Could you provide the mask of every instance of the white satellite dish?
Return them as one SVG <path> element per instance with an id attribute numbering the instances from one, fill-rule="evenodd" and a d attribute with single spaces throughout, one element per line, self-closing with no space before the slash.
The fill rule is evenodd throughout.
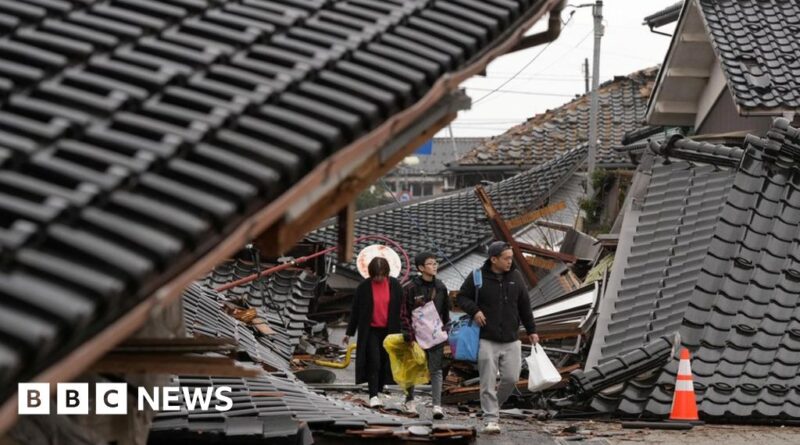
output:
<path id="1" fill-rule="evenodd" d="M 359 273 L 365 278 L 369 278 L 368 267 L 370 262 L 376 257 L 382 257 L 388 261 L 390 269 L 390 276 L 397 278 L 402 270 L 402 262 L 399 255 L 391 248 L 387 246 L 378 244 L 374 244 L 367 247 L 360 251 L 357 257 L 356 263 Z"/>

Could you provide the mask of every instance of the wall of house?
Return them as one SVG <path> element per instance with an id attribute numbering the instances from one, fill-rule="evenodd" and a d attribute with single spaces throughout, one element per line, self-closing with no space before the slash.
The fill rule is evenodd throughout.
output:
<path id="1" fill-rule="evenodd" d="M 717 100 L 708 115 L 702 123 L 696 130 L 696 134 L 715 134 L 732 132 L 737 131 L 746 131 L 754 134 L 761 135 L 765 134 L 771 123 L 772 117 L 767 116 L 749 117 L 739 116 L 732 98 L 730 92 L 726 90 Z"/>

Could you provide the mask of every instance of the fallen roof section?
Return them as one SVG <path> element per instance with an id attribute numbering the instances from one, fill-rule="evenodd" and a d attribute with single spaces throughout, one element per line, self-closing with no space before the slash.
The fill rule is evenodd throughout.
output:
<path id="1" fill-rule="evenodd" d="M 8 217 L 0 231 L 4 259 L 0 279 L 4 314 L 21 323 L 0 346 L 0 398 L 13 394 L 18 380 L 67 381 L 135 330 L 154 312 L 176 299 L 184 287 L 270 227 L 305 218 L 314 222 L 329 215 L 312 209 L 356 170 L 380 172 L 453 117 L 464 104 L 456 85 L 520 42 L 525 31 L 561 1 L 493 1 L 488 5 L 388 1 L 369 9 L 358 2 L 284 1 L 269 5 L 233 2 L 167 0 L 156 6 L 121 2 L 48 4 L 10 18 L 6 32 L 8 60 L 0 77 L 2 140 L 0 151 L 0 205 Z M 13 399 L 3 406 L 1 430 L 13 421 L 16 403 Z M 301 235 L 281 232 L 274 241 L 288 244 Z"/>
<path id="2" fill-rule="evenodd" d="M 641 165 L 636 175 L 647 180 L 646 188 L 639 200 L 639 209 L 624 216 L 627 229 L 622 235 L 612 268 L 611 280 L 601 308 L 594 339 L 587 361 L 587 368 L 607 361 L 660 337 L 674 334 L 679 328 L 699 272 L 699 267 L 705 256 L 723 204 L 733 182 L 735 171 L 712 164 L 696 164 L 680 159 L 653 158 L 653 153 L 648 153 L 649 160 Z M 606 410 L 613 401 L 613 395 L 602 396 L 595 401 L 597 409 Z M 709 147 L 701 145 L 695 148 L 702 153 Z M 720 156 L 718 161 L 724 164 L 729 158 Z"/>
<path id="3" fill-rule="evenodd" d="M 196 283 L 187 288 L 183 296 L 184 318 L 188 335 L 233 339 L 240 349 L 247 353 L 251 361 L 265 365 L 272 370 L 289 370 L 292 356 L 309 322 L 307 318 L 310 303 L 315 296 L 316 276 L 305 271 L 281 271 L 262 279 L 264 283 L 253 282 L 231 289 L 224 295 L 213 291 L 215 287 L 250 274 L 250 270 L 242 262 L 236 261 L 221 265 L 205 280 L 205 284 Z M 260 319 L 265 321 L 273 333 L 260 336 L 252 324 L 236 318 L 223 309 L 226 303 L 235 305 L 243 310 L 247 307 L 254 311 Z M 266 306 L 262 306 L 262 298 L 266 300 Z M 260 287 L 263 283 L 263 293 Z"/>
<path id="4" fill-rule="evenodd" d="M 626 328 L 639 334 L 640 341 L 625 344 L 641 348 L 641 329 L 651 332 L 648 336 L 678 332 L 683 346 L 693 352 L 692 369 L 701 417 L 718 421 L 773 422 L 800 419 L 800 402 L 796 396 L 800 322 L 796 302 L 800 287 L 800 250 L 795 239 L 800 221 L 800 196 L 797 189 L 800 134 L 786 119 L 778 118 L 764 139 L 748 135 L 746 149 L 729 147 L 728 153 L 742 153 L 741 161 L 729 179 L 723 199 L 701 227 L 699 218 L 690 218 L 687 229 L 700 228 L 686 232 L 669 231 L 663 241 L 647 239 L 657 249 L 668 248 L 668 255 L 655 255 L 655 259 L 671 273 L 665 274 L 653 266 L 652 273 L 641 271 L 630 278 L 631 289 L 638 289 L 642 305 L 617 303 L 613 314 L 626 315 L 637 324 Z M 664 416 L 669 413 L 677 370 L 677 355 L 662 371 L 630 382 L 622 390 L 594 398 L 593 407 L 606 412 L 618 411 L 626 415 Z M 619 312 L 630 308 L 639 312 L 666 310 L 667 314 L 651 317 Z M 687 140 L 683 148 L 702 150 L 708 146 Z M 669 221 L 677 216 L 674 211 L 662 214 L 660 220 Z M 605 342 L 599 340 L 596 349 L 611 348 L 608 335 Z M 606 351 L 610 356 L 626 353 L 619 348 Z M 655 287 L 648 285 L 656 275 L 662 276 Z M 675 228 L 683 229 L 687 218 L 677 215 L 683 222 Z M 640 219 L 637 225 L 647 228 L 647 222 Z M 605 350 L 598 366 L 603 367 Z M 690 196 L 701 197 L 688 188 Z M 713 202 L 717 202 L 717 193 L 713 193 Z"/>
<path id="5" fill-rule="evenodd" d="M 475 428 L 450 425 L 449 428 L 461 431 L 460 435 L 436 437 L 434 425 L 429 421 L 387 415 L 343 401 L 337 401 L 316 393 L 290 375 L 275 373 L 261 378 L 251 379 L 208 377 L 176 377 L 171 385 L 190 389 L 227 386 L 232 389 L 233 406 L 229 411 L 219 412 L 212 408 L 206 411 L 199 408 L 188 410 L 181 395 L 182 410 L 177 412 L 160 412 L 155 416 L 148 443 L 167 444 L 190 440 L 194 443 L 255 443 L 256 439 L 294 438 L 293 443 L 307 444 L 314 442 L 309 434 L 304 434 L 305 427 L 315 434 L 331 434 L 353 440 L 364 437 L 382 440 L 411 438 L 410 427 L 421 427 L 427 434 L 413 434 L 415 440 L 469 440 L 475 437 Z M 369 434 L 370 428 L 381 427 L 381 435 Z M 213 408 L 218 403 L 215 397 L 210 404 Z"/>
<path id="6" fill-rule="evenodd" d="M 797 242 L 797 229 L 800 224 L 800 190 L 797 186 L 799 175 L 797 165 L 800 160 L 800 130 L 790 126 L 786 119 L 777 118 L 765 139 L 747 136 L 748 145 L 716 227 L 680 329 L 681 340 L 693 353 L 692 367 L 698 399 L 698 410 L 707 418 L 732 421 L 774 421 L 784 419 L 800 419 L 800 398 L 797 391 L 800 342 L 800 316 L 796 298 L 800 291 L 800 247 Z M 674 382 L 678 363 L 673 359 L 660 377 L 644 412 L 663 416 L 669 409 L 672 393 L 668 382 Z"/>

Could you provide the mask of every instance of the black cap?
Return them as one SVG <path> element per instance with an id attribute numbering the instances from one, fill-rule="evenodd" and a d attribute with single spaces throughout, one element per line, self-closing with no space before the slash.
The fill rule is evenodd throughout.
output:
<path id="1" fill-rule="evenodd" d="M 414 258 L 414 262 L 415 266 L 424 266 L 426 261 L 428 258 L 432 258 L 436 259 L 438 257 L 432 252 L 428 251 L 424 251 L 417 254 Z"/>
<path id="2" fill-rule="evenodd" d="M 488 253 L 489 257 L 496 257 L 501 255 L 503 251 L 511 249 L 511 246 L 507 243 L 503 241 L 494 241 L 489 245 L 488 249 Z"/>

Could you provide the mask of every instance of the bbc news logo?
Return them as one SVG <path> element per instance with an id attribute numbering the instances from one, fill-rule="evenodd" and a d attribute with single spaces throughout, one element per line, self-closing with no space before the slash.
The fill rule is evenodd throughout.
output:
<path id="1" fill-rule="evenodd" d="M 192 411 L 196 409 L 207 411 L 211 408 L 214 400 L 213 409 L 222 412 L 230 410 L 234 404 L 230 396 L 232 390 L 229 386 L 212 387 L 157 387 L 150 389 L 138 386 L 137 397 L 137 410 L 142 411 L 149 408 L 154 411 L 178 411 L 182 410 L 181 397 L 187 410 Z M 90 411 L 90 389 L 88 383 L 58 383 L 55 398 L 57 415 L 87 415 Z M 94 413 L 101 415 L 128 415 L 128 385 L 124 383 L 95 383 Z M 18 383 L 18 415 L 51 415 L 51 402 L 50 385 L 46 383 Z"/>

